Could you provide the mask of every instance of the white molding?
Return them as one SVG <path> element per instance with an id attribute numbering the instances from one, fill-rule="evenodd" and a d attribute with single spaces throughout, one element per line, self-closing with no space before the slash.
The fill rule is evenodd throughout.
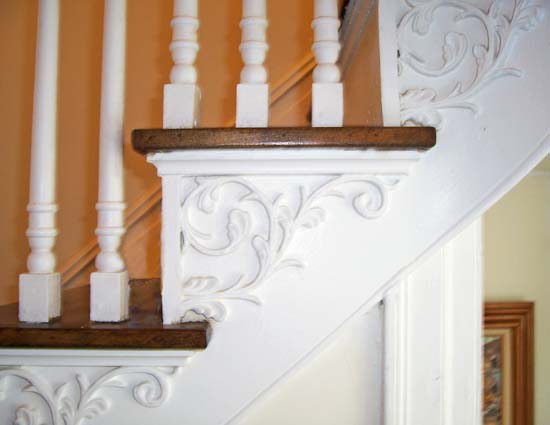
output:
<path id="1" fill-rule="evenodd" d="M 18 367 L 20 368 L 0 368 L 1 399 L 10 399 L 8 410 L 13 408 L 13 412 L 2 409 L 3 418 L 10 416 L 14 418 L 13 425 L 81 425 L 102 415 L 117 406 L 113 393 L 124 391 L 140 406 L 146 408 L 158 408 L 171 396 L 171 378 L 179 372 L 180 368 L 117 367 L 103 371 L 98 375 L 96 370 L 80 370 L 72 374 L 69 381 L 65 380 L 62 384 L 54 384 L 52 379 L 37 368 Z M 24 396 L 31 393 L 34 397 L 21 397 L 21 401 L 17 401 L 18 395 Z M 17 383 L 24 385 L 17 392 Z"/>
<path id="2" fill-rule="evenodd" d="M 435 253 L 415 265 L 415 270 L 387 293 L 384 299 L 386 332 L 385 347 L 385 424 L 390 425 L 480 425 L 481 381 L 482 289 L 482 274 L 481 219 L 478 219 Z"/>
<path id="3" fill-rule="evenodd" d="M 210 270 L 194 275 L 192 265 L 183 264 L 180 277 L 181 297 L 178 314 L 181 321 L 206 319 L 218 321 L 224 320 L 227 314 L 226 301 L 238 301 L 261 305 L 263 301 L 254 291 L 273 275 L 285 269 L 303 269 L 307 267 L 308 250 L 304 248 L 294 253 L 287 252 L 300 233 L 316 231 L 328 220 L 329 212 L 324 201 L 337 199 L 354 210 L 357 215 L 366 220 L 375 219 L 383 215 L 390 203 L 390 191 L 399 183 L 399 178 L 386 180 L 373 175 L 341 175 L 329 177 L 313 188 L 301 183 L 296 186 L 300 199 L 294 208 L 286 190 L 267 193 L 257 187 L 252 180 L 241 177 L 230 177 L 195 178 L 193 182 L 182 181 L 181 186 L 196 184 L 181 202 L 180 213 L 182 242 L 178 254 L 181 263 L 193 250 L 203 262 L 209 257 L 218 258 L 231 255 L 242 245 L 249 242 L 257 262 L 249 268 L 246 261 L 242 261 L 238 277 L 226 267 L 213 266 Z M 213 229 L 211 220 L 205 228 L 200 215 L 212 216 L 215 222 L 227 222 L 227 226 L 219 234 Z M 261 207 L 260 214 L 246 208 L 251 203 Z M 226 200 L 234 194 L 239 198 L 237 202 Z M 230 208 L 226 217 L 217 211 L 226 211 Z"/>
<path id="4" fill-rule="evenodd" d="M 385 317 L 384 318 L 384 425 L 407 425 L 407 366 L 409 358 L 407 354 L 407 331 L 408 327 L 407 314 L 408 299 L 407 294 L 409 283 L 407 279 L 401 279 L 393 288 L 388 291 L 383 300 Z"/>
<path id="5" fill-rule="evenodd" d="M 0 349 L 0 366 L 92 366 L 96 367 L 105 366 L 126 366 L 175 367 L 186 365 L 194 355 L 200 351 L 192 350 L 126 350 L 92 349 L 15 349 Z"/>
<path id="6" fill-rule="evenodd" d="M 441 111 L 451 109 L 463 110 L 477 115 L 480 108 L 475 96 L 495 81 L 507 77 L 523 78 L 523 71 L 506 61 L 516 38 L 523 32 L 532 31 L 542 21 L 544 9 L 533 0 L 519 0 L 515 2 L 511 13 L 498 0 L 492 0 L 487 11 L 483 6 L 465 0 L 449 1 L 432 0 L 415 4 L 404 15 L 400 20 L 397 31 L 400 56 L 399 62 L 400 70 L 417 75 L 418 85 L 400 88 L 401 112 L 402 125 L 421 125 L 439 127 L 444 123 Z M 432 34 L 436 12 L 441 22 L 448 17 L 452 19 L 453 27 L 449 27 L 445 32 L 441 64 L 427 58 L 434 49 L 434 40 L 441 39 L 441 34 L 436 31 Z M 475 38 L 479 27 L 484 33 L 484 39 Z M 468 25 L 467 30 L 461 29 L 464 25 Z"/>
<path id="7" fill-rule="evenodd" d="M 165 323 L 208 319 L 219 322 L 227 317 L 229 303 L 246 302 L 261 306 L 262 298 L 255 293 L 263 283 L 285 268 L 305 270 L 309 250 L 302 238 L 309 238 L 323 227 L 336 198 L 343 205 L 349 205 L 363 219 L 380 218 L 386 211 L 394 190 L 423 154 L 415 151 L 391 151 L 328 149 L 245 149 L 233 150 L 174 151 L 149 154 L 148 160 L 154 163 L 163 179 L 163 220 L 162 233 L 163 319 Z M 239 263 L 239 270 L 235 270 L 234 264 Z"/>
<path id="8" fill-rule="evenodd" d="M 158 169 L 158 174 L 162 176 L 171 175 L 189 176 L 212 175 L 218 176 L 237 175 L 275 175 L 286 174 L 293 175 L 344 174 L 409 175 L 412 166 L 421 158 L 422 153 L 417 151 L 391 151 L 328 149 L 245 149 L 243 150 L 204 150 L 161 152 L 147 155 L 147 160 L 155 165 Z"/>

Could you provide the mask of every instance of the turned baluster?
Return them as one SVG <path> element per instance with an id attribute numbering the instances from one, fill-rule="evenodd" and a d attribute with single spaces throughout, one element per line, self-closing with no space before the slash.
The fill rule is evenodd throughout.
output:
<path id="1" fill-rule="evenodd" d="M 19 280 L 19 320 L 26 322 L 46 322 L 60 315 L 60 274 L 55 272 L 56 260 L 53 250 L 57 233 L 55 215 L 57 211 L 55 178 L 57 141 L 56 129 L 57 111 L 58 51 L 59 27 L 59 0 L 40 0 L 39 5 L 35 73 L 34 100 L 32 130 L 32 136 L 29 203 L 27 209 L 29 216 L 29 225 L 26 233 L 31 250 L 27 263 L 28 273 L 21 274 Z"/>
<path id="2" fill-rule="evenodd" d="M 200 109 L 200 89 L 197 83 L 197 72 L 194 64 L 199 48 L 197 37 L 197 31 L 199 26 L 198 13 L 198 0 L 174 0 L 174 17 L 171 23 L 173 30 L 173 39 L 170 45 L 170 49 L 174 64 L 170 74 L 170 83 L 164 86 L 163 128 L 190 128 L 198 126 Z"/>
<path id="3" fill-rule="evenodd" d="M 244 66 L 240 75 L 240 83 L 237 87 L 237 104 L 236 127 L 268 127 L 269 89 L 267 82 L 267 72 L 264 63 L 268 47 L 266 40 L 266 30 L 268 23 L 266 16 L 266 0 L 242 0 L 242 19 L 240 25 L 242 32 L 242 40 L 240 46 L 240 50 Z"/>
<path id="4" fill-rule="evenodd" d="M 90 318 L 95 321 L 114 322 L 125 320 L 128 316 L 128 299 L 129 295 L 128 278 L 125 263 L 119 251 L 122 237 L 125 233 L 124 220 L 124 195 L 123 140 L 125 65 L 126 31 L 126 0 L 105 0 L 103 46 L 100 130 L 99 175 L 99 190 L 96 208 L 98 213 L 98 223 L 96 233 L 101 250 L 95 261 L 97 271 L 91 274 Z"/>
<path id="5" fill-rule="evenodd" d="M 340 25 L 338 14 L 337 0 L 314 0 L 314 18 L 312 24 L 314 35 L 313 49 L 317 63 L 313 73 L 312 102 L 312 126 L 317 127 L 338 127 L 343 125 L 343 86 L 340 80 L 340 69 L 336 63 L 338 59 L 340 49 L 339 36 L 338 32 Z"/>

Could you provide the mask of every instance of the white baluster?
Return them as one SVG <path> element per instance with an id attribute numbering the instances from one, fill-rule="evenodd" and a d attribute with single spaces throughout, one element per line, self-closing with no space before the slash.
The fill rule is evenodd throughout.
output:
<path id="1" fill-rule="evenodd" d="M 266 0 L 243 0 L 243 17 L 240 24 L 242 31 L 242 40 L 240 46 L 240 50 L 244 66 L 240 75 L 240 83 L 237 87 L 237 104 L 236 127 L 268 127 L 269 91 L 267 80 L 267 72 L 263 64 L 265 60 L 268 47 L 266 40 L 266 30 L 268 23 L 266 19 Z"/>
<path id="2" fill-rule="evenodd" d="M 91 274 L 91 283 L 90 318 L 95 321 L 114 322 L 125 320 L 128 316 L 128 299 L 129 295 L 128 276 L 124 261 L 119 251 L 122 236 L 125 232 L 124 223 L 123 137 L 125 66 L 126 24 L 126 0 L 105 0 L 104 19 L 100 136 L 99 169 L 99 193 L 96 207 L 98 214 L 98 225 L 96 232 L 100 247 L 100 252 L 96 259 L 97 272 Z"/>
<path id="3" fill-rule="evenodd" d="M 59 0 L 40 0 L 39 9 L 35 72 L 34 100 L 31 158 L 30 185 L 30 197 L 27 209 L 29 213 L 29 226 L 27 232 L 31 252 L 27 261 L 28 273 L 21 274 L 19 280 L 19 320 L 26 322 L 46 322 L 60 315 L 61 306 L 60 297 L 60 274 L 55 272 L 56 259 L 53 250 L 57 233 L 55 218 L 57 207 L 55 199 L 56 137 L 58 61 L 59 15 Z"/>
<path id="4" fill-rule="evenodd" d="M 198 126 L 200 109 L 200 89 L 197 83 L 197 72 L 194 64 L 199 48 L 197 37 L 197 31 L 199 26 L 198 13 L 198 0 L 174 0 L 174 17 L 171 23 L 173 30 L 173 40 L 169 46 L 174 64 L 170 74 L 171 83 L 164 86 L 163 128 L 190 128 Z"/>
<path id="5" fill-rule="evenodd" d="M 314 70 L 313 75 L 312 100 L 312 126 L 317 127 L 338 127 L 343 125 L 343 86 L 340 80 L 340 70 L 337 64 L 340 48 L 338 29 L 340 25 L 338 14 L 337 0 L 315 0 L 313 27 L 314 31 L 314 37 L 313 50 L 318 64 Z"/>

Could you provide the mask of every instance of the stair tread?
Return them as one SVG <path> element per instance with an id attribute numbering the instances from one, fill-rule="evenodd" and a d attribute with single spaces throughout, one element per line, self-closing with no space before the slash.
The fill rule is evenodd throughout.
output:
<path id="1" fill-rule="evenodd" d="M 160 151 L 211 149 L 248 149 L 285 148 L 289 149 L 318 148 L 338 148 L 364 150 L 368 149 L 383 150 L 427 150 L 436 145 L 436 133 L 434 128 L 428 127 L 362 127 L 337 127 L 331 128 L 309 127 L 230 128 L 163 129 L 137 129 L 132 132 L 132 143 L 135 150 L 140 153 L 145 154 Z"/>
<path id="2" fill-rule="evenodd" d="M 160 279 L 137 279 L 130 282 L 130 316 L 127 321 L 118 323 L 98 323 L 89 321 L 89 286 L 84 286 L 64 291 L 62 317 L 48 323 L 22 323 L 18 321 L 18 303 L 0 306 L 0 348 L 82 348 L 107 349 L 206 349 L 209 326 L 207 322 L 199 322 L 165 325 L 162 322 Z"/>

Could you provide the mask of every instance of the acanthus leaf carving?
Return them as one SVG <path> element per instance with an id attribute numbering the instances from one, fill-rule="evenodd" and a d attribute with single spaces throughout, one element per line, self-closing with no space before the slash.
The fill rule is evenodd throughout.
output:
<path id="1" fill-rule="evenodd" d="M 281 193 L 268 194 L 261 190 L 249 179 L 241 177 L 201 177 L 193 179 L 195 187 L 183 198 L 180 213 L 181 230 L 180 275 L 182 294 L 180 305 L 180 317 L 189 319 L 221 321 L 227 316 L 226 301 L 243 301 L 258 305 L 263 301 L 253 292 L 275 273 L 287 268 L 301 269 L 306 267 L 305 259 L 288 253 L 289 247 L 299 231 L 312 231 L 326 222 L 328 213 L 322 202 L 329 198 L 339 199 L 349 204 L 359 216 L 365 219 L 375 219 L 384 213 L 388 203 L 388 190 L 400 179 L 382 178 L 374 176 L 349 175 L 328 177 L 326 181 L 310 191 L 303 185 L 298 188 L 298 200 L 293 207 L 287 196 Z M 244 250 L 247 258 L 255 257 L 255 267 L 248 267 L 246 272 L 229 277 L 216 274 L 186 274 L 185 257 L 191 252 L 204 258 L 210 258 L 234 255 L 238 250 Z"/>
<path id="2" fill-rule="evenodd" d="M 479 109 L 473 99 L 476 94 L 492 82 L 505 77 L 522 77 L 521 70 L 506 65 L 506 60 L 516 34 L 534 29 L 543 16 L 543 9 L 529 0 L 515 0 L 511 12 L 506 8 L 501 0 L 493 0 L 488 10 L 465 0 L 444 0 L 412 1 L 405 1 L 410 8 L 402 18 L 398 26 L 398 35 L 400 56 L 399 61 L 400 74 L 406 71 L 415 73 L 431 85 L 407 89 L 400 93 L 401 105 L 401 118 L 403 125 L 422 125 L 440 127 L 442 123 L 441 111 L 447 109 L 461 109 L 476 114 Z M 463 25 L 467 22 L 481 27 L 486 40 L 475 40 L 470 31 L 464 33 L 450 30 L 443 35 L 441 63 L 436 66 L 415 51 L 410 35 L 420 35 L 423 43 L 433 40 L 430 35 L 437 11 L 445 11 L 451 17 L 454 25 Z M 451 84 L 443 88 L 435 88 L 442 80 Z M 459 82 L 457 74 L 458 69 L 468 76 L 462 75 Z"/>
<path id="3" fill-rule="evenodd" d="M 26 405 L 22 405 L 17 408 L 15 415 L 15 419 L 12 425 L 47 425 L 47 423 L 42 420 L 38 411 L 30 406 Z"/>
<path id="4" fill-rule="evenodd" d="M 31 369 L 23 367 L 0 369 L 0 381 L 5 385 L 8 378 L 22 381 L 24 385 L 21 389 L 21 393 L 30 393 L 36 395 L 37 399 L 35 403 L 28 403 L 20 405 L 15 409 L 14 425 L 80 425 L 105 413 L 110 409 L 112 404 L 109 394 L 108 389 L 129 389 L 135 402 L 144 407 L 151 408 L 159 407 L 166 400 L 170 393 L 170 378 L 179 372 L 179 367 L 156 368 L 136 367 L 119 367 L 111 369 L 96 378 L 91 382 L 85 373 L 76 374 L 73 382 L 68 382 L 56 387 L 50 383 L 39 374 Z"/>

